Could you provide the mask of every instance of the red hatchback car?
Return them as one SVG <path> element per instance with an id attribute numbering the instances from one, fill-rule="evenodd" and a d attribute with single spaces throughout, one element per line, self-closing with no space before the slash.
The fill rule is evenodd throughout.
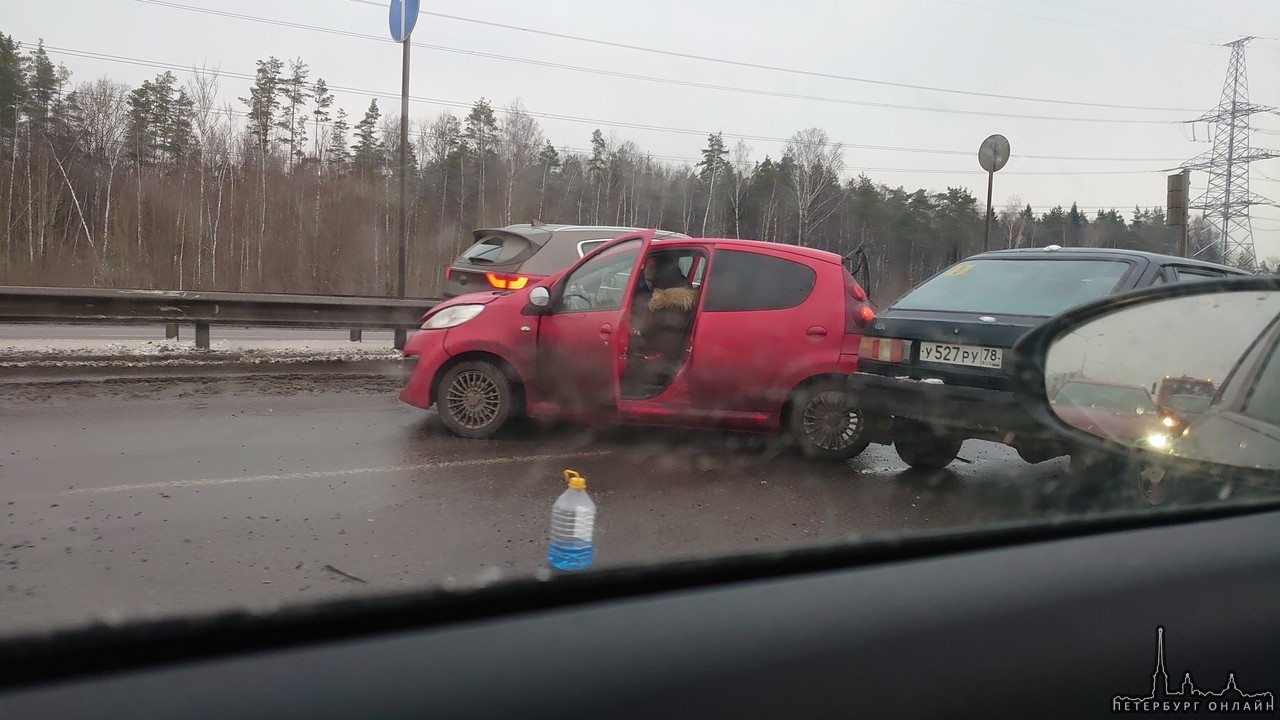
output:
<path id="1" fill-rule="evenodd" d="M 444 425 L 462 437 L 490 437 L 513 416 L 764 432 L 787 431 L 807 456 L 832 459 L 850 458 L 863 450 L 872 436 L 845 389 L 845 376 L 857 369 L 857 350 L 863 329 L 875 317 L 865 294 L 835 254 L 807 248 L 745 240 L 670 238 L 655 240 L 653 230 L 618 237 L 556 275 L 521 290 L 475 293 L 453 298 L 432 309 L 406 344 L 404 354 L 419 360 L 399 399 L 422 409 L 437 406 Z"/>

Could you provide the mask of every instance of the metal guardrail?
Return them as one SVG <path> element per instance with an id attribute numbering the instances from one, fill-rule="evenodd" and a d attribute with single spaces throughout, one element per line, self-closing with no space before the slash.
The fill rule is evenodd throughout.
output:
<path id="1" fill-rule="evenodd" d="M 168 337 L 176 337 L 178 324 L 194 324 L 196 347 L 208 349 L 211 325 L 259 326 L 317 328 L 350 328 L 353 340 L 358 340 L 360 331 L 367 329 L 397 329 L 397 346 L 401 345 L 404 332 L 419 327 L 422 315 L 441 300 L 435 299 L 405 299 L 337 296 L 87 288 L 0 286 L 0 322 L 76 324 L 166 324 Z"/>

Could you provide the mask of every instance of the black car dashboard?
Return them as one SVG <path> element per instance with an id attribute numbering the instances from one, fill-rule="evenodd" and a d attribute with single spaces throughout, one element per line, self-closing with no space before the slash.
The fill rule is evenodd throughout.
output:
<path id="1" fill-rule="evenodd" d="M 313 612 L 286 625 L 269 617 L 225 626 L 121 638 L 110 634 L 0 645 L 0 718 L 529 718 L 1070 717 L 1110 716 L 1119 697 L 1140 700 L 1152 694 L 1153 674 L 1167 673 L 1169 689 L 1178 690 L 1189 672 L 1197 689 L 1218 692 L 1233 678 L 1242 694 L 1280 691 L 1280 511 L 1273 507 L 1241 515 L 1193 518 L 1169 511 L 1100 528 L 1069 521 L 1036 529 L 1004 528 L 968 536 L 892 541 L 771 558 L 569 578 L 478 598 L 440 611 L 430 598 L 402 598 L 378 611 Z M 1201 710 L 1223 699 L 1203 695 Z"/>

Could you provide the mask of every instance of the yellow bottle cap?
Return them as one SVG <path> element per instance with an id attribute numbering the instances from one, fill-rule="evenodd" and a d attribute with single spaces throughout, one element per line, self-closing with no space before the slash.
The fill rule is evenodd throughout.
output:
<path id="1" fill-rule="evenodd" d="M 570 489 L 586 489 L 586 479 L 574 470 L 566 469 L 563 473 L 564 477 L 568 484 Z"/>

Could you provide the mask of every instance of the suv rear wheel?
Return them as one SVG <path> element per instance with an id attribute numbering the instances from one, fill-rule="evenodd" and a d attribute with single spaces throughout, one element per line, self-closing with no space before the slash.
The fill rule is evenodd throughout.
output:
<path id="1" fill-rule="evenodd" d="M 893 430 L 893 444 L 900 458 L 910 466 L 917 469 L 934 470 L 942 469 L 955 459 L 963 442 L 963 438 L 938 432 L 925 423 L 907 420 L 895 420 Z"/>
<path id="2" fill-rule="evenodd" d="M 861 453 L 869 444 L 864 413 L 856 407 L 850 394 L 840 385 L 834 382 L 822 382 L 799 390 L 793 395 L 788 421 L 788 431 L 803 455 L 810 458 L 836 461 L 849 459 Z"/>
<path id="3" fill-rule="evenodd" d="M 514 396 L 512 384 L 502 369 L 488 362 L 474 361 L 461 363 L 447 371 L 440 382 L 437 404 L 438 411 L 442 421 L 453 433 L 466 438 L 488 438 L 496 434 L 513 414 Z"/>

